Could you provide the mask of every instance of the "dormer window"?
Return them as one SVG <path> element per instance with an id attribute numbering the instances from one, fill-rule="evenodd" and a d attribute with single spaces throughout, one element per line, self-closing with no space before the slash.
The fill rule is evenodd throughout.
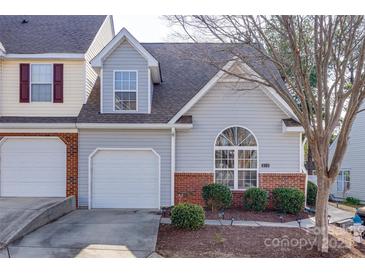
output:
<path id="1" fill-rule="evenodd" d="M 138 89 L 137 85 L 138 73 L 139 72 L 135 71 L 117 70 L 119 71 L 114 71 L 114 111 L 137 111 L 137 93 Z"/>

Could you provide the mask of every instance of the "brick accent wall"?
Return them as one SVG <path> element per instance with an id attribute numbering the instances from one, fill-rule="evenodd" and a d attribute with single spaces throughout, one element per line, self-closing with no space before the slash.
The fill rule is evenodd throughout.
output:
<path id="1" fill-rule="evenodd" d="M 175 204 L 187 202 L 198 204 L 204 206 L 204 201 L 201 196 L 201 190 L 203 186 L 213 182 L 214 178 L 213 173 L 175 173 Z M 272 190 L 278 187 L 288 187 L 297 188 L 305 192 L 306 177 L 304 173 L 259 173 L 259 187 L 269 191 L 271 193 Z M 242 199 L 245 191 L 232 191 L 233 197 L 233 206 L 238 207 L 242 206 Z M 269 205 L 272 205 L 271 200 Z"/>
<path id="2" fill-rule="evenodd" d="M 204 205 L 204 201 L 201 196 L 201 190 L 203 186 L 213 182 L 214 178 L 213 173 L 175 173 L 175 204 L 184 202 L 188 202 L 196 204 Z"/>
<path id="3" fill-rule="evenodd" d="M 271 191 L 276 188 L 281 187 L 286 187 L 297 188 L 303 191 L 304 193 L 305 189 L 305 183 L 306 175 L 303 173 L 260 173 L 259 176 L 259 182 L 260 188 L 262 188 L 266 190 Z"/>
<path id="4" fill-rule="evenodd" d="M 67 157 L 66 168 L 66 196 L 72 196 L 72 195 L 76 196 L 76 200 L 77 202 L 78 190 L 78 133 L 0 133 L 0 141 L 3 137 L 14 136 L 35 136 L 33 137 L 42 136 L 50 136 L 59 137 L 66 145 L 66 153 Z"/>

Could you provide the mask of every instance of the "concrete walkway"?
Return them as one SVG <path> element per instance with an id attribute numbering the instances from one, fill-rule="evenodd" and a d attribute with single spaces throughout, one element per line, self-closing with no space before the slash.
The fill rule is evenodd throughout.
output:
<path id="1" fill-rule="evenodd" d="M 331 205 L 329 205 L 328 209 L 328 213 L 330 217 L 330 223 L 335 223 L 346 219 L 350 219 L 354 217 L 355 214 L 352 212 L 347 211 L 339 208 L 337 208 Z"/>
<path id="2" fill-rule="evenodd" d="M 0 250 L 11 242 L 44 225 L 66 214 L 75 209 L 76 203 L 74 197 L 64 198 L 35 198 L 16 197 L 12 198 L 0 198 Z"/>
<path id="3" fill-rule="evenodd" d="M 154 211 L 138 210 L 101 209 L 97 210 L 76 210 L 52 223 L 48 224 L 29 234 L 23 238 L 9 245 L 8 250 L 8 254 L 4 252 L 0 256 L 6 257 L 29 258 L 61 258 L 84 257 L 92 258 L 133 257 L 155 257 L 154 253 L 156 245 L 160 218 L 161 216 Z"/>
<path id="4" fill-rule="evenodd" d="M 295 228 L 310 228 L 315 226 L 315 217 L 300 220 L 300 224 L 296 221 L 287 222 L 283 223 L 277 222 L 252 221 L 244 221 L 234 220 L 233 222 L 230 220 L 205 220 L 205 225 L 224 225 L 231 226 L 229 225 L 238 226 L 261 227 L 272 227 Z M 353 213 L 337 208 L 333 207 L 330 204 L 328 210 L 330 217 L 329 223 L 335 223 L 347 219 L 351 219 L 354 215 Z M 166 224 L 171 224 L 170 218 L 161 218 L 161 223 Z"/>

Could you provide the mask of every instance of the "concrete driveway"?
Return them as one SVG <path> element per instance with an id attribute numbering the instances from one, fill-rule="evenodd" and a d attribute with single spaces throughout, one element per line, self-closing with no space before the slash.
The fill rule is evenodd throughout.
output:
<path id="1" fill-rule="evenodd" d="M 54 222 L 42 227 L 19 240 L 9 245 L 8 250 L 9 257 L 61 257 L 65 258 L 76 257 L 148 257 L 154 252 L 156 244 L 160 217 L 156 212 L 141 210 L 103 210 L 76 210 Z"/>
<path id="2" fill-rule="evenodd" d="M 14 197 L 2 197 L 0 200 L 0 250 L 5 246 L 6 246 L 13 241 L 42 226 L 66 214 L 75 209 L 76 202 L 74 197 L 64 198 L 46 198 Z"/>

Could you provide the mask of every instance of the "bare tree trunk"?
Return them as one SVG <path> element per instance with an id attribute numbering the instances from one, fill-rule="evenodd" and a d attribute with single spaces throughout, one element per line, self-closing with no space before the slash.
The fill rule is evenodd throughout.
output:
<path id="1" fill-rule="evenodd" d="M 330 189 L 330 180 L 322 173 L 317 174 L 318 190 L 316 200 L 316 210 L 315 219 L 316 223 L 317 243 L 317 249 L 319 252 L 328 253 L 328 241 L 329 243 L 328 236 L 328 200 Z"/>

